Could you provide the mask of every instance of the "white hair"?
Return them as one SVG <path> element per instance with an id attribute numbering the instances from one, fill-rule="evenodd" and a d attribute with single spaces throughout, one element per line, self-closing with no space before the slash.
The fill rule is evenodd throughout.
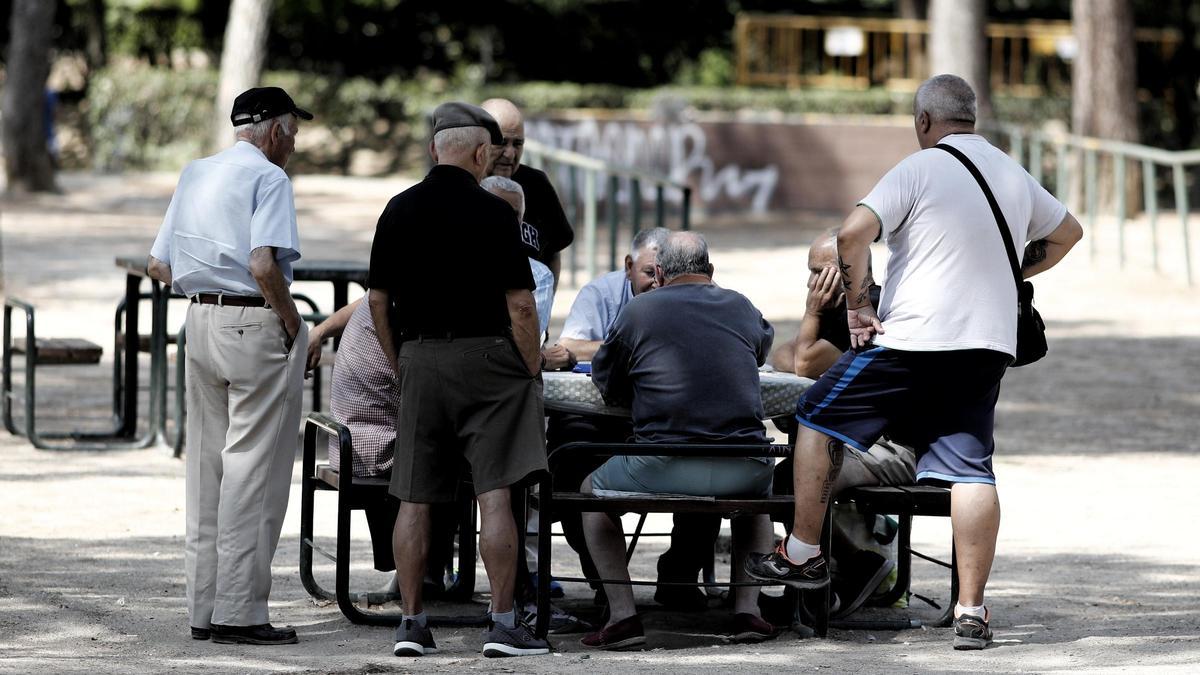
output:
<path id="1" fill-rule="evenodd" d="M 661 227 L 656 227 L 649 229 L 639 231 L 633 238 L 631 245 L 630 257 L 636 263 L 642 250 L 645 249 L 650 249 L 658 252 L 671 233 L 668 229 Z"/>
<path id="2" fill-rule="evenodd" d="M 522 186 L 510 178 L 496 175 L 484 178 L 480 183 L 481 187 L 493 193 L 502 192 L 518 195 L 521 207 L 518 210 L 518 217 L 523 219 L 525 207 L 525 194 Z"/>
<path id="3" fill-rule="evenodd" d="M 972 124 L 976 123 L 976 96 L 970 85 L 962 78 L 954 75 L 944 74 L 932 77 L 920 85 L 914 98 L 914 116 L 919 116 L 921 112 L 927 112 L 931 122 L 955 122 Z"/>
<path id="4" fill-rule="evenodd" d="M 235 128 L 235 135 L 237 140 L 244 140 L 258 146 L 264 142 L 273 122 L 278 120 L 284 128 L 284 133 L 289 136 L 296 134 L 298 124 L 295 115 L 290 112 L 279 116 L 262 120 L 258 122 L 240 126 Z"/>
<path id="5" fill-rule="evenodd" d="M 478 146 L 491 143 L 491 136 L 487 129 L 479 126 L 470 126 L 445 129 L 436 133 L 433 140 L 435 150 L 439 156 L 444 155 L 449 156 L 456 155 L 466 152 L 473 152 Z"/>
<path id="6" fill-rule="evenodd" d="M 694 232 L 675 232 L 668 237 L 659 250 L 656 263 L 662 268 L 664 279 L 668 281 L 686 274 L 701 274 L 706 276 L 711 274 L 707 244 L 703 236 Z"/>

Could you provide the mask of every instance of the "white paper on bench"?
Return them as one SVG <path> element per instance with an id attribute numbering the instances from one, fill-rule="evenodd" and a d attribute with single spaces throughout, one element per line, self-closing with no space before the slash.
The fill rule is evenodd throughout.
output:
<path id="1" fill-rule="evenodd" d="M 594 495 L 598 497 L 621 498 L 631 498 L 635 499 L 640 498 L 685 498 L 694 500 L 715 501 L 715 498 L 710 496 L 701 496 L 672 493 L 655 493 L 624 491 L 601 489 L 593 490 Z"/>

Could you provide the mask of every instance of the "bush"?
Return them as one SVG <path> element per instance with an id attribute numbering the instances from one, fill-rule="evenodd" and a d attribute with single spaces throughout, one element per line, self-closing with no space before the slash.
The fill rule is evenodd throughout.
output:
<path id="1" fill-rule="evenodd" d="M 477 85 L 471 77 L 460 83 L 431 75 L 420 79 L 387 78 L 380 82 L 358 77 L 346 79 L 295 72 L 268 72 L 264 84 L 284 87 L 317 118 L 302 135 L 293 161 L 297 170 L 339 173 L 388 173 L 424 165 L 428 134 L 426 116 L 438 102 L 449 100 L 479 101 L 494 96 L 510 97 L 530 115 L 575 108 L 655 110 L 665 106 L 722 112 L 821 113 L 835 115 L 866 115 L 911 114 L 911 95 L 877 89 L 862 91 L 796 90 L 700 85 L 634 89 L 610 85 L 541 82 Z M 65 154 L 90 157 L 91 166 L 103 170 L 142 169 L 178 170 L 186 161 L 204 155 L 212 117 L 218 75 L 212 70 L 181 71 L 126 65 L 106 69 L 92 77 L 83 110 L 87 127 L 78 135 L 88 143 L 87 151 Z M 1047 97 L 1032 99 L 998 97 L 993 101 L 999 119 L 1007 122 L 1038 125 L 1052 119 L 1069 119 L 1069 100 Z"/>

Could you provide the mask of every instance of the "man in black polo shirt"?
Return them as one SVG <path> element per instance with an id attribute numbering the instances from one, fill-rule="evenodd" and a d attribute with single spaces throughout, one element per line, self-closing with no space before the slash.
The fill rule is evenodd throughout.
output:
<path id="1" fill-rule="evenodd" d="M 433 112 L 431 153 L 436 165 L 421 183 L 392 198 L 379 219 L 371 256 L 368 303 L 384 356 L 396 365 L 401 400 L 390 491 L 401 503 L 392 539 L 405 618 L 397 629 L 393 653 L 398 656 L 419 656 L 437 649 L 423 613 L 421 591 L 429 545 L 431 504 L 454 501 L 464 458 L 470 467 L 481 515 L 480 550 L 492 589 L 492 614 L 483 649 L 484 656 L 515 656 L 548 653 L 548 644 L 516 619 L 512 600 L 519 542 L 510 504 L 510 487 L 546 469 L 538 325 L 529 263 L 520 243 L 519 223 L 510 205 L 478 186 L 503 139 L 495 120 L 482 108 L 462 103 L 445 103 Z M 455 269 L 470 272 L 447 274 L 442 258 L 434 253 L 452 255 Z"/>
<path id="2" fill-rule="evenodd" d="M 539 251 L 537 255 L 531 256 L 550 267 L 557 285 L 561 268 L 561 251 L 573 242 L 573 233 L 555 189 L 544 172 L 520 163 L 525 142 L 523 117 L 519 109 L 508 99 L 494 98 L 486 101 L 481 105 L 497 120 L 503 136 L 503 145 L 490 170 L 490 175 L 509 177 L 521 185 L 525 193 L 526 209 L 524 219 L 534 229 L 521 233 L 528 244 Z"/>

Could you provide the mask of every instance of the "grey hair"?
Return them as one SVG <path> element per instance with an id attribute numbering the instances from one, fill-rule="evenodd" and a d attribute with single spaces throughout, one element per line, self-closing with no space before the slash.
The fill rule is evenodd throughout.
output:
<path id="1" fill-rule="evenodd" d="M 479 145 L 490 144 L 491 138 L 487 129 L 477 126 L 447 128 L 436 133 L 433 139 L 435 151 L 440 155 L 455 155 L 470 151 L 474 151 Z"/>
<path id="2" fill-rule="evenodd" d="M 631 245 L 630 258 L 636 262 L 642 249 L 649 248 L 659 251 L 670 235 L 670 231 L 662 226 L 640 231 L 634 236 Z"/>
<path id="3" fill-rule="evenodd" d="M 278 119 L 284 129 L 285 134 L 290 136 L 295 134 L 297 130 L 297 121 L 294 113 L 286 113 L 279 116 L 262 120 L 256 123 L 240 126 L 235 129 L 236 140 L 244 140 L 258 146 L 264 142 L 273 122 Z"/>
<path id="4" fill-rule="evenodd" d="M 510 178 L 496 175 L 484 178 L 479 185 L 490 192 L 504 192 L 519 195 L 521 207 L 519 210 L 518 216 L 523 219 L 525 207 L 525 194 L 522 186 Z"/>
<path id="5" fill-rule="evenodd" d="M 662 269 L 664 279 L 668 281 L 686 274 L 699 274 L 710 276 L 712 270 L 709 260 L 707 243 L 701 234 L 693 232 L 677 232 L 671 234 L 662 245 L 658 252 L 657 263 Z"/>
<path id="6" fill-rule="evenodd" d="M 930 78 L 920 85 L 914 98 L 914 116 L 919 116 L 921 112 L 927 112 L 931 122 L 954 122 L 974 124 L 976 120 L 976 96 L 970 85 L 961 76 L 942 74 Z"/>

